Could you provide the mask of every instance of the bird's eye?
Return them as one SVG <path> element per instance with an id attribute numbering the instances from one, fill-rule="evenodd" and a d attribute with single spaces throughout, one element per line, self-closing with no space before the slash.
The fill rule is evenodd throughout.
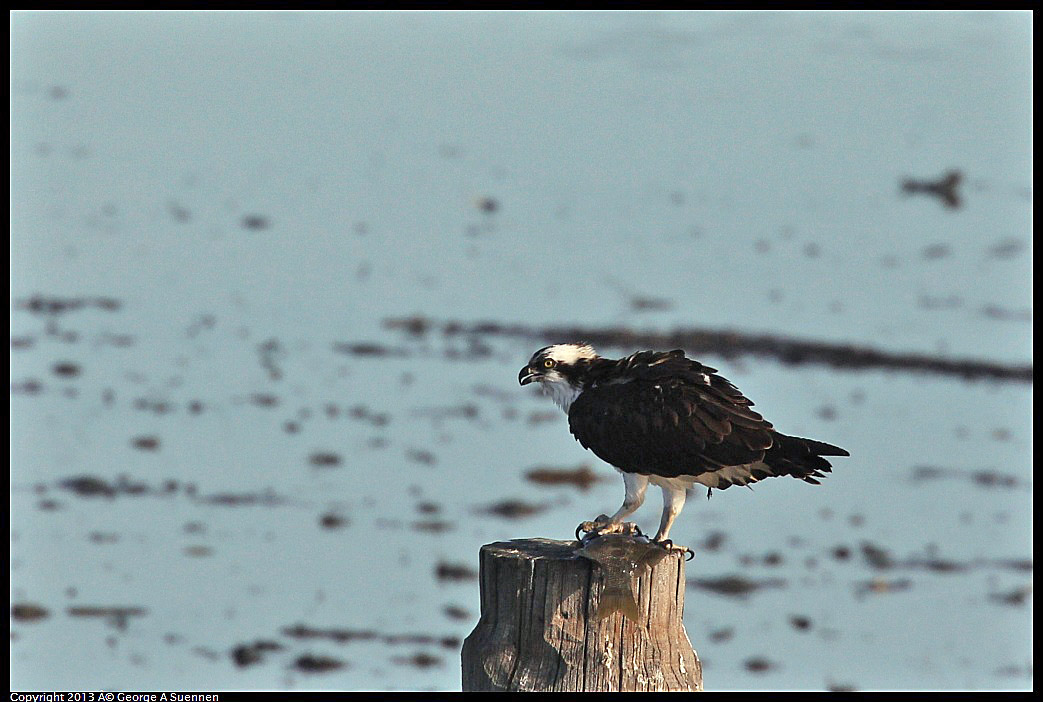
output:
<path id="1" fill-rule="evenodd" d="M 549 358 L 544 360 L 543 365 L 544 367 L 549 369 L 554 367 L 556 362 L 552 359 L 550 359 Z"/>

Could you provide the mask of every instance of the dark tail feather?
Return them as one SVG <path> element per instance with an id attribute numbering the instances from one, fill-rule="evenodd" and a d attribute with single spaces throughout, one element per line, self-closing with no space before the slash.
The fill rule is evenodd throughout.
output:
<path id="1" fill-rule="evenodd" d="M 831 463 L 821 456 L 846 456 L 850 455 L 845 449 L 829 444 L 809 439 L 775 433 L 775 444 L 766 452 L 764 460 L 771 468 L 774 473 L 781 475 L 789 475 L 812 484 L 819 484 L 818 478 L 823 478 L 825 473 L 831 472 Z"/>
<path id="2" fill-rule="evenodd" d="M 850 456 L 848 451 L 839 447 L 827 443 L 809 439 L 797 437 L 785 437 L 786 439 L 799 441 L 804 443 L 811 452 L 819 456 Z"/>

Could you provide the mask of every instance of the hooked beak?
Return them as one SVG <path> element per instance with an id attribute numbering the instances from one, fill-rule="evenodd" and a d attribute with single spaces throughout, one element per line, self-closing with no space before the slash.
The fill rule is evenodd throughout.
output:
<path id="1" fill-rule="evenodd" d="M 523 386 L 535 381 L 537 378 L 536 372 L 528 366 L 522 368 L 519 374 L 519 383 Z"/>

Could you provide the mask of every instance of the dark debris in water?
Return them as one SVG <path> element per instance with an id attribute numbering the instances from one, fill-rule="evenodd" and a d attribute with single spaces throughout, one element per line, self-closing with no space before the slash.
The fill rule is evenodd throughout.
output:
<path id="1" fill-rule="evenodd" d="M 491 214 L 497 212 L 500 208 L 500 203 L 496 198 L 489 196 L 484 196 L 476 200 L 476 206 L 482 213 Z"/>
<path id="2" fill-rule="evenodd" d="M 24 603 L 16 603 L 11 606 L 11 616 L 13 620 L 26 623 L 39 621 L 48 617 L 50 614 L 49 610 L 42 606 L 32 603 L 22 602 Z"/>
<path id="3" fill-rule="evenodd" d="M 994 592 L 989 594 L 989 600 L 995 603 L 1010 606 L 1021 606 L 1025 605 L 1032 592 L 1031 586 L 1021 586 L 1005 592 Z"/>
<path id="4" fill-rule="evenodd" d="M 454 523 L 444 520 L 430 519 L 428 520 L 419 520 L 411 523 L 410 528 L 415 531 L 429 533 L 444 533 L 452 530 L 454 527 Z"/>
<path id="5" fill-rule="evenodd" d="M 716 552 L 721 550 L 727 539 L 726 533 L 722 531 L 709 532 L 706 537 L 696 549 L 696 551 Z"/>
<path id="6" fill-rule="evenodd" d="M 63 479 L 58 482 L 58 487 L 72 492 L 81 497 L 107 497 L 112 498 L 118 495 L 143 495 L 157 492 L 144 483 L 132 481 L 124 476 L 120 476 L 114 481 L 109 481 L 95 476 L 85 475 Z"/>
<path id="7" fill-rule="evenodd" d="M 1013 664 L 1000 667 L 994 671 L 995 675 L 1003 677 L 1016 677 L 1031 678 L 1033 675 L 1033 664 L 1031 662 L 1024 664 Z"/>
<path id="8" fill-rule="evenodd" d="M 383 326 L 388 329 L 404 331 L 413 336 L 423 336 L 430 330 L 432 322 L 424 316 L 415 315 L 410 317 L 390 319 L 384 321 Z"/>
<path id="9" fill-rule="evenodd" d="M 547 509 L 547 505 L 543 504 L 535 504 L 516 499 L 508 499 L 491 505 L 487 507 L 476 509 L 477 513 L 500 517 L 508 519 L 518 519 L 530 517 L 540 513 Z"/>
<path id="10" fill-rule="evenodd" d="M 684 348 L 692 356 L 715 355 L 731 359 L 747 355 L 773 358 L 784 364 L 799 365 L 825 365 L 840 369 L 861 370 L 883 368 L 914 372 L 923 372 L 954 376 L 967 380 L 982 379 L 1007 380 L 1030 383 L 1034 380 L 1032 364 L 1009 364 L 973 359 L 958 359 L 914 353 L 896 353 L 863 346 L 810 341 L 769 334 L 752 334 L 728 330 L 693 328 L 683 328 L 663 333 L 640 331 L 625 327 L 590 327 L 562 326 L 532 327 L 494 322 L 465 323 L 454 321 L 439 323 L 428 321 L 422 328 L 439 331 L 445 337 L 461 336 L 476 339 L 489 336 L 524 338 L 537 343 L 556 343 L 566 340 L 581 339 L 597 347 L 627 350 Z M 383 324 L 390 328 L 402 328 L 402 320 L 388 319 Z"/>
<path id="11" fill-rule="evenodd" d="M 139 436 L 132 438 L 131 443 L 132 447 L 139 450 L 155 452 L 159 450 L 161 442 L 158 436 Z"/>
<path id="12" fill-rule="evenodd" d="M 436 578 L 441 581 L 450 581 L 454 582 L 469 581 L 475 580 L 478 576 L 478 572 L 469 566 L 461 564 L 456 564 L 444 562 L 439 562 L 436 567 L 435 574 Z"/>
<path id="13" fill-rule="evenodd" d="M 125 630 L 130 618 L 146 615 L 148 611 L 145 607 L 103 606 L 74 606 L 66 608 L 67 614 L 72 617 L 95 618 L 103 618 L 114 627 L 121 630 Z"/>
<path id="14" fill-rule="evenodd" d="M 309 462 L 312 466 L 322 468 L 329 468 L 341 466 L 342 460 L 340 455 L 334 452 L 322 451 L 318 451 L 312 453 L 309 457 Z"/>
<path id="15" fill-rule="evenodd" d="M 892 594 L 909 590 L 912 586 L 912 580 L 907 578 L 891 579 L 880 577 L 876 577 L 871 579 L 859 582 L 855 584 L 855 593 L 857 597 L 863 597 L 870 594 Z"/>
<path id="16" fill-rule="evenodd" d="M 895 566 L 895 562 L 893 558 L 887 550 L 868 542 L 861 543 L 861 551 L 864 559 L 869 566 L 875 569 L 889 569 Z"/>
<path id="17" fill-rule="evenodd" d="M 779 552 L 773 551 L 761 556 L 745 555 L 739 556 L 739 562 L 743 567 L 756 566 L 778 567 L 783 564 L 784 558 Z"/>
<path id="18" fill-rule="evenodd" d="M 93 531 L 88 534 L 88 540 L 95 544 L 104 545 L 108 545 L 118 543 L 119 539 L 119 534 L 114 532 Z"/>
<path id="19" fill-rule="evenodd" d="M 348 409 L 347 414 L 351 419 L 366 422 L 376 427 L 383 427 L 390 423 L 391 417 L 389 413 L 375 411 L 370 409 L 364 405 L 356 405 Z M 329 407 L 326 414 L 330 414 Z M 337 413 L 339 415 L 339 407 Z"/>
<path id="20" fill-rule="evenodd" d="M 911 473 L 911 479 L 915 482 L 920 482 L 938 479 L 954 479 L 967 480 L 977 486 L 989 488 L 1027 488 L 1031 485 L 1013 475 L 989 469 L 975 470 L 964 470 L 927 465 L 913 466 Z"/>
<path id="21" fill-rule="evenodd" d="M 750 579 L 743 576 L 724 576 L 716 578 L 689 578 L 686 583 L 691 586 L 721 595 L 737 597 L 745 597 L 759 590 L 773 588 L 784 588 L 787 584 L 786 580 L 779 578 L 756 580 Z"/>
<path id="22" fill-rule="evenodd" d="M 405 665 L 423 669 L 444 665 L 444 659 L 424 652 L 419 652 L 411 656 L 405 657 L 392 657 L 392 662 L 398 665 Z"/>
<path id="23" fill-rule="evenodd" d="M 172 412 L 176 409 L 173 404 L 167 401 L 144 397 L 138 397 L 133 400 L 132 406 L 134 410 L 149 412 L 161 416 Z M 109 401 L 110 405 L 114 398 L 114 394 Z"/>
<path id="24" fill-rule="evenodd" d="M 359 342 L 355 343 L 337 342 L 332 346 L 335 352 L 354 356 L 369 357 L 399 357 L 407 355 L 405 350 L 389 347 L 385 345 L 371 342 Z"/>
<path id="25" fill-rule="evenodd" d="M 479 409 L 477 405 L 470 403 L 466 403 L 461 405 L 451 406 L 419 408 L 412 411 L 412 416 L 424 417 L 428 417 L 436 421 L 459 418 L 467 420 L 474 420 L 478 418 L 479 414 Z"/>
<path id="26" fill-rule="evenodd" d="M 951 253 L 951 248 L 948 244 L 942 243 L 935 243 L 924 247 L 921 252 L 921 257 L 925 260 L 936 260 L 948 257 Z"/>
<path id="27" fill-rule="evenodd" d="M 340 669 L 346 667 L 347 663 L 341 660 L 327 656 L 322 656 L 311 654 L 304 654 L 296 659 L 294 663 L 294 667 L 301 672 L 310 673 L 322 673 Z"/>
<path id="28" fill-rule="evenodd" d="M 755 656 L 746 659 L 743 664 L 745 669 L 752 673 L 768 673 L 775 669 L 779 666 L 767 658 L 762 656 Z"/>
<path id="29" fill-rule="evenodd" d="M 630 310 L 637 312 L 649 312 L 668 311 L 672 310 L 674 306 L 673 302 L 667 299 L 661 298 L 638 296 L 634 296 L 629 299 Z"/>
<path id="30" fill-rule="evenodd" d="M 603 479 L 592 470 L 587 463 L 574 468 L 557 468 L 541 466 L 532 468 L 525 473 L 526 479 L 540 485 L 554 486 L 563 485 L 573 486 L 583 491 L 589 490 L 596 483 Z"/>
<path id="31" fill-rule="evenodd" d="M 299 623 L 294 625 L 285 627 L 281 630 L 282 635 L 291 638 L 303 640 L 325 639 L 339 644 L 345 644 L 362 641 L 382 643 L 386 645 L 426 645 L 437 646 L 449 649 L 455 648 L 460 645 L 460 641 L 457 637 L 449 636 L 438 636 L 427 634 L 390 634 L 382 633 L 372 629 L 318 628 Z"/>
<path id="32" fill-rule="evenodd" d="M 424 501 L 416 504 L 416 510 L 420 513 L 430 515 L 441 513 L 442 509 L 440 505 L 434 502 Z"/>
<path id="33" fill-rule="evenodd" d="M 997 559 L 986 563 L 992 567 L 1012 570 L 1025 573 L 1032 573 L 1034 569 L 1034 564 L 1032 559 Z"/>
<path id="34" fill-rule="evenodd" d="M 788 619 L 791 626 L 798 631 L 809 631 L 812 627 L 812 621 L 809 617 L 802 615 L 793 615 Z"/>
<path id="35" fill-rule="evenodd" d="M 261 492 L 235 493 L 216 493 L 200 497 L 198 501 L 212 505 L 238 507 L 243 506 L 278 506 L 288 503 L 287 499 L 275 493 L 273 489 L 269 488 Z"/>
<path id="36" fill-rule="evenodd" d="M 10 391 L 12 395 L 39 395 L 43 390 L 43 384 L 37 379 L 30 378 L 19 381 L 12 381 L 10 384 Z"/>
<path id="37" fill-rule="evenodd" d="M 63 378 L 74 378 L 80 375 L 81 369 L 78 363 L 67 361 L 55 363 L 52 367 L 52 372 L 57 376 Z"/>
<path id="38" fill-rule="evenodd" d="M 1033 319 L 1033 314 L 1032 310 L 1028 308 L 1016 309 L 1011 309 L 992 304 L 985 304 L 978 313 L 985 317 L 996 320 L 1005 321 L 1031 322 Z"/>
<path id="39" fill-rule="evenodd" d="M 280 399 L 278 396 L 268 393 L 252 393 L 248 399 L 249 403 L 257 407 L 266 408 L 273 408 L 278 407 L 280 403 Z"/>
<path id="40" fill-rule="evenodd" d="M 350 524 L 350 520 L 343 516 L 332 512 L 328 512 L 320 516 L 319 523 L 322 528 L 327 529 L 335 529 L 342 528 Z"/>
<path id="41" fill-rule="evenodd" d="M 263 640 L 259 640 L 252 643 L 246 644 L 240 644 L 232 648 L 230 655 L 235 665 L 239 667 L 246 667 L 254 664 L 263 662 L 265 655 L 270 652 L 282 650 L 283 646 L 279 643 L 275 641 Z"/>
<path id="42" fill-rule="evenodd" d="M 735 631 L 733 627 L 726 627 L 710 631 L 708 635 L 710 641 L 714 643 L 723 643 L 732 639 L 735 635 Z"/>
<path id="43" fill-rule="evenodd" d="M 375 630 L 367 629 L 351 629 L 335 628 L 321 629 L 301 624 L 297 624 L 282 628 L 281 634 L 288 637 L 298 639 L 327 639 L 340 644 L 358 641 L 377 641 L 380 635 Z"/>
<path id="44" fill-rule="evenodd" d="M 258 354 L 261 367 L 267 372 L 270 380 L 277 381 L 281 379 L 283 374 L 280 364 L 287 355 L 277 338 L 271 338 L 258 345 Z"/>
<path id="45" fill-rule="evenodd" d="M 1022 254 L 1026 247 L 1024 240 L 1013 238 L 1009 238 L 998 242 L 992 246 L 988 248 L 987 253 L 991 258 L 1002 259 L 1012 259 Z"/>
<path id="46" fill-rule="evenodd" d="M 38 294 L 31 297 L 15 301 L 15 309 L 26 311 L 32 314 L 46 316 L 55 316 L 84 309 L 96 309 L 109 312 L 118 311 L 122 305 L 120 301 L 112 298 L 98 297 L 93 298 L 83 297 L 64 298 L 60 297 L 50 297 Z"/>
<path id="47" fill-rule="evenodd" d="M 437 459 L 434 453 L 428 450 L 411 448 L 406 451 L 406 458 L 413 462 L 429 466 L 437 463 Z"/>
<path id="48" fill-rule="evenodd" d="M 315 641 L 326 641 L 341 645 L 363 642 L 378 643 L 390 646 L 425 646 L 454 651 L 459 650 L 462 642 L 458 636 L 441 636 L 417 633 L 396 634 L 380 632 L 374 629 L 360 629 L 333 627 L 325 628 L 313 627 L 302 622 L 281 628 L 280 635 L 309 647 Z M 228 653 L 235 666 L 246 667 L 265 662 L 271 653 L 286 652 L 289 647 L 288 643 L 266 638 L 236 645 Z M 322 673 L 349 667 L 348 663 L 342 659 L 306 651 L 302 653 L 290 653 L 293 668 L 306 673 Z M 398 664 L 423 668 L 445 665 L 442 658 L 426 651 L 420 651 L 408 656 L 398 657 L 392 660 Z"/>
<path id="49" fill-rule="evenodd" d="M 448 604 L 443 609 L 443 614 L 448 618 L 458 621 L 466 621 L 473 618 L 472 612 L 458 605 Z"/>
<path id="50" fill-rule="evenodd" d="M 246 214 L 241 219 L 241 225 L 244 229 L 258 231 L 268 229 L 271 225 L 269 218 L 263 215 L 257 214 Z"/>
<path id="51" fill-rule="evenodd" d="M 963 180 L 962 172 L 954 169 L 947 172 L 935 180 L 908 178 L 903 179 L 901 186 L 901 191 L 906 194 L 922 194 L 937 197 L 946 208 L 957 209 L 962 205 L 962 199 L 957 189 Z"/>
<path id="52" fill-rule="evenodd" d="M 1031 572 L 1033 568 L 1032 559 L 993 559 L 957 560 L 939 556 L 934 545 L 929 545 L 925 555 L 913 555 L 902 558 L 897 557 L 887 548 L 864 540 L 858 548 L 866 565 L 875 570 L 919 570 L 939 574 L 952 574 L 968 572 L 980 568 L 1006 569 L 1021 572 Z M 837 545 L 830 551 L 836 560 L 843 561 L 849 560 L 852 554 L 852 549 L 844 545 Z"/>

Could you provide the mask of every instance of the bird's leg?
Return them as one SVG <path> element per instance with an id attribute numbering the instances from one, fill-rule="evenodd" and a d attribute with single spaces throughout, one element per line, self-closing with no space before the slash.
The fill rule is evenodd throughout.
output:
<path id="1" fill-rule="evenodd" d="M 612 516 L 600 515 L 592 521 L 585 521 L 577 527 L 577 540 L 584 540 L 597 536 L 616 533 L 640 534 L 640 530 L 633 524 L 625 524 L 624 519 L 638 509 L 644 500 L 648 482 L 648 476 L 632 473 L 623 473 L 625 488 L 625 496 L 622 505 Z M 583 531 L 586 535 L 581 539 L 578 534 Z"/>
<path id="2" fill-rule="evenodd" d="M 686 497 L 686 491 L 682 488 L 674 488 L 662 486 L 664 507 L 659 529 L 652 541 L 671 551 L 689 552 L 691 550 L 686 547 L 675 544 L 668 539 L 668 534 L 676 518 L 683 508 Z"/>

